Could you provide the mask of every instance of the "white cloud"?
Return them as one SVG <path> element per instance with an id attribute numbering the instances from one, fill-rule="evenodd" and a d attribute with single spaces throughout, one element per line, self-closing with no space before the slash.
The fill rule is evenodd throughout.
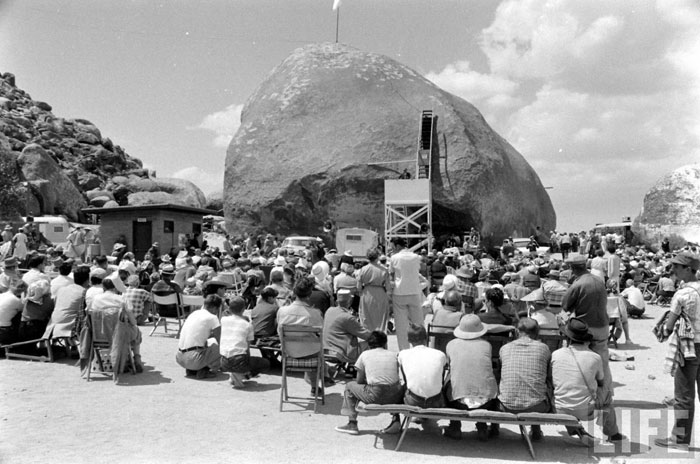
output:
<path id="1" fill-rule="evenodd" d="M 198 125 L 188 129 L 198 129 L 210 131 L 214 133 L 215 137 L 213 141 L 213 146 L 227 148 L 234 135 L 238 129 L 241 123 L 241 112 L 244 104 L 232 104 L 224 109 L 205 116 Z"/>
<path id="2" fill-rule="evenodd" d="M 572 230 L 604 220 L 605 211 L 619 210 L 634 216 L 641 206 L 644 194 L 664 173 L 700 158 L 700 17 L 700 7 L 695 0 L 658 0 L 654 2 L 610 2 L 606 0 L 506 0 L 499 5 L 492 23 L 482 30 L 480 46 L 488 61 L 488 69 L 482 72 L 473 70 L 469 62 L 457 61 L 426 76 L 437 85 L 468 100 L 480 109 L 489 123 L 523 154 L 547 185 L 554 185 L 552 195 L 560 223 L 571 224 Z M 585 221 L 574 225 L 571 217 Z"/>
<path id="3" fill-rule="evenodd" d="M 196 166 L 189 167 L 179 170 L 168 177 L 170 177 L 187 180 L 198 186 L 206 195 L 223 190 L 223 171 L 220 170 L 215 173 L 208 172 Z"/>

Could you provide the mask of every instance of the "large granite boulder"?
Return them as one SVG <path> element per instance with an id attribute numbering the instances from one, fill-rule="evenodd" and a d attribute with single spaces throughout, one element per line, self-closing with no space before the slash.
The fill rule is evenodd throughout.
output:
<path id="1" fill-rule="evenodd" d="M 438 118 L 433 160 L 433 221 L 436 235 L 447 232 L 461 233 L 473 226 L 493 241 L 512 234 L 525 235 L 555 228 L 556 217 L 551 202 L 536 173 L 516 150 L 490 128 L 476 108 L 469 103 L 439 88 L 411 69 L 385 56 L 363 52 L 341 44 L 315 44 L 298 49 L 274 69 L 248 100 L 242 112 L 241 125 L 228 148 L 224 186 L 224 207 L 229 231 L 262 229 L 283 234 L 291 233 L 318 234 L 326 218 L 334 220 L 338 226 L 370 227 L 382 230 L 384 222 L 384 179 L 395 179 L 406 167 L 415 172 L 421 111 L 431 109 Z"/>
<path id="2" fill-rule="evenodd" d="M 29 144 L 23 150 L 17 160 L 24 178 L 29 184 L 41 207 L 44 214 L 56 214 L 60 212 L 74 212 L 76 215 L 71 215 L 71 219 L 77 219 L 82 208 L 87 207 L 87 203 L 79 190 L 45 149 L 37 144 Z"/>
<path id="3" fill-rule="evenodd" d="M 700 243 L 700 163 L 681 167 L 663 176 L 646 194 L 640 215 L 635 222 L 636 228 L 640 230 L 645 237 L 654 241 L 659 241 L 664 237 L 674 234 L 682 237 L 691 242 Z"/>
<path id="4" fill-rule="evenodd" d="M 133 175 L 126 177 L 119 176 L 112 179 L 107 188 L 116 192 L 115 199 L 122 198 L 126 191 L 128 205 L 138 206 L 152 204 L 176 204 L 200 208 L 204 208 L 206 204 L 206 198 L 203 192 L 193 183 L 184 179 L 170 178 L 140 178 Z"/>

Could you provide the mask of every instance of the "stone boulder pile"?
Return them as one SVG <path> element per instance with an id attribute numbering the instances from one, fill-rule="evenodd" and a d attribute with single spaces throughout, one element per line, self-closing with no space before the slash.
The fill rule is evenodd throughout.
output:
<path id="1" fill-rule="evenodd" d="M 128 155 L 123 148 L 115 144 L 92 123 L 84 119 L 68 119 L 55 116 L 49 103 L 33 100 L 29 94 L 16 86 L 14 74 L 0 72 L 0 156 L 4 166 L 9 166 L 24 200 L 18 207 L 20 215 L 62 214 L 74 221 L 83 219 L 81 209 L 90 206 L 103 206 L 113 200 L 113 205 L 171 203 L 203 207 L 206 201 L 201 191 L 191 182 L 178 179 L 156 179 L 144 168 L 140 160 Z"/>
<path id="2" fill-rule="evenodd" d="M 681 167 L 663 176 L 645 195 L 642 209 L 640 215 L 635 222 L 635 228 L 640 230 L 645 236 L 658 242 L 664 237 L 674 234 L 683 237 L 686 241 L 700 243 L 700 163 Z"/>
<path id="3" fill-rule="evenodd" d="M 370 227 L 382 231 L 384 224 L 384 179 L 396 179 L 405 167 L 414 172 L 419 138 L 419 124 L 422 110 L 432 110 L 437 119 L 433 156 L 433 221 L 435 234 L 468 231 L 472 225 L 493 241 L 512 234 L 525 235 L 555 228 L 556 218 L 551 202 L 537 175 L 524 158 L 505 140 L 491 129 L 477 109 L 466 101 L 442 90 L 411 69 L 385 56 L 363 52 L 345 45 L 325 43 L 306 46 L 295 51 L 271 72 L 248 100 L 242 112 L 241 125 L 228 148 L 224 186 L 224 210 L 229 230 L 253 230 L 260 228 L 282 234 L 318 234 L 325 219 L 331 219 L 340 227 Z"/>

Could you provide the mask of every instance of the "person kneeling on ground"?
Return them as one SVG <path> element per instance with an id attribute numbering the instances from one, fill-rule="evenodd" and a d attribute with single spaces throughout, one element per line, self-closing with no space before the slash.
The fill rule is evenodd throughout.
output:
<path id="1" fill-rule="evenodd" d="M 230 373 L 230 383 L 236 388 L 244 387 L 243 381 L 252 378 L 269 369 L 270 363 L 263 358 L 250 356 L 249 343 L 254 340 L 253 326 L 243 315 L 246 305 L 244 298 L 236 296 L 229 301 L 228 312 L 221 320 L 221 341 L 220 345 L 221 363 L 221 370 Z"/>
<path id="2" fill-rule="evenodd" d="M 177 363 L 185 369 L 187 378 L 196 376 L 197 380 L 215 376 L 220 366 L 220 355 L 218 343 L 220 339 L 221 327 L 217 315 L 223 299 L 215 293 L 206 297 L 202 308 L 191 313 L 183 325 L 181 330 L 176 357 Z M 214 343 L 208 343 L 210 338 L 215 339 Z"/>
<path id="3" fill-rule="evenodd" d="M 641 318 L 645 311 L 646 307 L 646 303 L 642 294 L 641 290 L 637 287 L 632 279 L 628 279 L 625 284 L 626 288 L 622 291 L 621 295 L 625 300 L 625 305 L 627 309 L 627 313 L 629 317 Z M 628 343 L 632 343 L 629 339 Z"/>
<path id="4" fill-rule="evenodd" d="M 399 381 L 399 368 L 396 353 L 387 350 L 387 335 L 380 331 L 373 331 L 367 341 L 369 349 L 361 353 L 355 365 L 357 372 L 357 380 L 348 382 L 345 387 L 343 404 L 340 413 L 348 417 L 348 424 L 334 428 L 336 431 L 355 435 L 359 434 L 357 419 L 358 414 L 356 408 L 358 401 L 367 404 L 389 404 L 400 403 L 403 396 L 403 388 Z"/>

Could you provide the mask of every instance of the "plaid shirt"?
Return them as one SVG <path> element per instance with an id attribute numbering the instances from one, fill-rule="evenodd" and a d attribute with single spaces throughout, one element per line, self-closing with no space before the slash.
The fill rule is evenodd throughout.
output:
<path id="1" fill-rule="evenodd" d="M 146 301 L 150 301 L 151 297 L 150 293 L 142 289 L 138 288 L 133 288 L 129 287 L 123 295 L 124 300 L 126 304 L 126 308 L 136 317 L 143 315 L 144 305 Z"/>
<path id="2" fill-rule="evenodd" d="M 457 291 L 464 297 L 471 297 L 472 299 L 476 299 L 478 295 L 478 290 L 476 286 L 472 282 L 466 281 L 462 279 L 458 279 L 456 287 Z"/>
<path id="3" fill-rule="evenodd" d="M 551 356 L 549 348 L 543 343 L 526 337 L 522 337 L 503 346 L 500 350 L 500 358 L 502 363 L 499 399 L 504 406 L 511 410 L 522 410 L 532 407 L 546 399 L 546 379 L 550 376 L 549 367 Z"/>
<path id="4" fill-rule="evenodd" d="M 542 288 L 544 293 L 544 297 L 547 302 L 549 306 L 560 307 L 562 306 L 563 299 L 567 289 L 567 287 L 560 282 L 556 280 L 548 280 L 543 283 Z"/>

